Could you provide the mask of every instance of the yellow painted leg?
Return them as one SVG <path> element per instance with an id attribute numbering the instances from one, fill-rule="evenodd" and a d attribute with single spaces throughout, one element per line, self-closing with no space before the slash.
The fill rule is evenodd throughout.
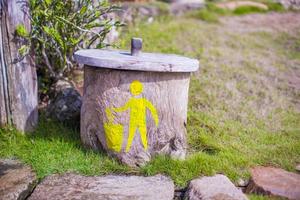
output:
<path id="1" fill-rule="evenodd" d="M 144 147 L 144 148 L 146 151 L 148 147 L 147 136 L 147 130 L 145 125 L 143 125 L 139 127 L 139 129 L 141 137 L 142 143 Z"/>
<path id="2" fill-rule="evenodd" d="M 129 130 L 128 139 L 126 148 L 126 152 L 129 152 L 132 142 L 134 138 L 135 132 L 137 128 L 137 127 L 135 124 L 134 126 L 131 124 L 130 123 Z"/>

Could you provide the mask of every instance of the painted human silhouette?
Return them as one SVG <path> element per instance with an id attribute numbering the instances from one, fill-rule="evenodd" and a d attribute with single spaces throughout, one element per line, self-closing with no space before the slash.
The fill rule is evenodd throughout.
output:
<path id="1" fill-rule="evenodd" d="M 128 140 L 126 148 L 126 152 L 129 152 L 130 149 L 136 132 L 138 128 L 141 138 L 141 140 L 145 150 L 147 150 L 148 146 L 147 137 L 146 114 L 146 111 L 148 108 L 155 122 L 155 125 L 158 126 L 158 121 L 159 123 L 157 111 L 153 104 L 145 98 L 137 97 L 139 95 L 143 92 L 143 86 L 141 82 L 137 80 L 136 80 L 131 83 L 130 88 L 131 95 L 135 96 L 131 98 L 126 102 L 124 106 L 117 108 L 111 108 L 113 111 L 118 112 L 123 112 L 129 109 L 130 109 L 129 131 L 128 136 Z"/>

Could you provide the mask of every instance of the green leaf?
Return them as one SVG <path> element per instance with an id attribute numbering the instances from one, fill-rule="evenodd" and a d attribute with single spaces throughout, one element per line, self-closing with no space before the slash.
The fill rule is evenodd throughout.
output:
<path id="1" fill-rule="evenodd" d="M 87 7 L 85 6 L 83 6 L 80 11 L 80 15 L 84 14 L 87 10 Z"/>
<path id="2" fill-rule="evenodd" d="M 74 46 L 78 44 L 81 40 L 82 39 L 80 36 L 79 38 L 75 39 L 77 38 L 70 38 L 71 44 Z"/>
<path id="3" fill-rule="evenodd" d="M 21 56 L 25 56 L 29 51 L 29 46 L 25 45 L 22 45 L 18 50 L 18 51 Z"/>
<path id="4" fill-rule="evenodd" d="M 43 30 L 58 43 L 60 47 L 61 46 L 63 49 L 64 47 L 64 43 L 62 38 L 58 31 L 56 29 L 47 27 L 48 26 L 43 26 Z"/>
<path id="5" fill-rule="evenodd" d="M 18 26 L 17 24 L 16 30 L 16 34 L 21 37 L 25 38 L 29 36 L 29 35 L 28 31 L 27 31 L 25 26 L 23 24 L 19 24 Z"/>
<path id="6" fill-rule="evenodd" d="M 45 0 L 46 5 L 50 5 L 52 2 L 52 0 Z"/>

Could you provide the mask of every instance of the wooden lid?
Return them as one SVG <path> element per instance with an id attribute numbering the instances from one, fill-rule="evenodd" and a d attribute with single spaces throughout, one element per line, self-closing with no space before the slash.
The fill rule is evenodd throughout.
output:
<path id="1" fill-rule="evenodd" d="M 96 49 L 80 50 L 76 52 L 74 56 L 76 61 L 81 64 L 102 68 L 118 69 L 123 70 L 151 71 L 160 72 L 193 72 L 198 70 L 199 66 L 199 62 L 198 60 L 176 55 L 167 54 L 149 53 L 144 53 L 140 52 L 141 47 L 141 43 L 135 41 L 137 40 L 133 38 L 132 43 L 131 52 L 126 51 L 110 50 L 102 50 Z M 138 49 L 133 46 L 137 43 Z"/>

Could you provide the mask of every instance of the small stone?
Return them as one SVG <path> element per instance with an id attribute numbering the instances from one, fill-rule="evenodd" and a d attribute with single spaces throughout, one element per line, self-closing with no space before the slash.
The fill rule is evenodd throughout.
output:
<path id="1" fill-rule="evenodd" d="M 161 175 L 149 177 L 131 176 L 96 176 L 90 177 L 73 174 L 66 174 L 64 175 L 52 175 L 44 179 L 36 188 L 33 193 L 29 198 L 29 200 L 51 200 L 55 199 L 64 200 L 74 199 L 95 200 L 105 200 L 103 199 L 116 200 L 172 200 L 174 196 L 174 185 L 171 179 Z"/>
<path id="2" fill-rule="evenodd" d="M 186 193 L 186 198 L 190 200 L 243 200 L 247 200 L 247 197 L 240 190 L 236 188 L 232 182 L 225 176 L 221 174 L 210 177 L 204 177 L 192 180 L 189 185 L 188 187 L 188 191 Z"/>
<path id="3" fill-rule="evenodd" d="M 147 20 L 148 25 L 149 24 L 153 23 L 154 19 L 153 17 L 149 17 Z"/>
<path id="4" fill-rule="evenodd" d="M 174 195 L 174 199 L 172 200 L 180 200 L 184 199 L 185 191 L 186 193 L 186 188 L 175 188 Z"/>
<path id="5" fill-rule="evenodd" d="M 245 187 L 249 184 L 249 180 L 246 180 L 240 179 L 237 181 L 237 185 L 240 187 Z"/>
<path id="6" fill-rule="evenodd" d="M 296 171 L 300 172 L 300 164 L 298 164 L 295 169 L 296 169 Z"/>
<path id="7" fill-rule="evenodd" d="M 55 83 L 54 88 L 54 92 L 57 93 L 58 93 L 63 90 L 68 88 L 72 88 L 72 84 L 69 82 L 65 80 L 59 80 Z"/>
<path id="8" fill-rule="evenodd" d="M 277 196 L 290 199 L 300 199 L 300 175 L 298 174 L 289 172 L 282 169 L 270 167 L 265 167 L 259 166 L 251 169 L 251 179 L 249 185 L 247 186 L 246 193 L 266 194 L 265 195 Z"/>
<path id="9" fill-rule="evenodd" d="M 7 200 L 22 200 L 27 198 L 30 194 L 35 186 L 37 181 L 36 175 L 35 174 L 30 167 L 24 165 L 18 161 L 16 160 L 4 159 L 0 159 L 0 199 Z"/>

